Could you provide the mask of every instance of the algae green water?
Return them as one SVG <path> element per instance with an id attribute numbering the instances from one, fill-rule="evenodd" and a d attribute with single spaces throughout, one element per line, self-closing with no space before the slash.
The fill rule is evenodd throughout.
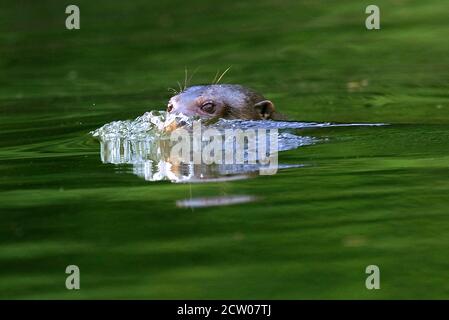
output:
<path id="1" fill-rule="evenodd" d="M 364 299 L 449 298 L 449 4 L 445 1 L 375 1 L 381 10 L 381 31 L 366 31 L 365 24 L 367 1 L 155 1 L 76 1 L 81 10 L 81 30 L 65 30 L 65 1 L 1 1 L 0 5 L 0 298 L 61 299 L 100 298 L 254 298 L 275 299 L 360 298 Z M 385 122 L 390 126 L 306 129 L 295 132 L 327 141 L 280 153 L 279 162 L 305 166 L 281 170 L 275 175 L 216 183 L 192 184 L 147 181 L 133 174 L 129 166 L 101 163 L 99 144 L 88 133 L 113 120 L 133 119 L 151 109 L 163 109 L 169 96 L 168 88 L 183 80 L 185 67 L 192 71 L 199 67 L 191 83 L 209 83 L 217 71 L 232 66 L 223 81 L 253 87 L 275 102 L 277 108 L 293 120 L 328 122 Z M 177 206 L 177 201 L 218 196 L 250 196 L 257 200 L 246 203 L 190 209 Z M 380 266 L 381 290 L 365 289 L 365 267 L 372 264 Z M 81 270 L 81 290 L 65 289 L 65 267 L 74 264 Z"/>

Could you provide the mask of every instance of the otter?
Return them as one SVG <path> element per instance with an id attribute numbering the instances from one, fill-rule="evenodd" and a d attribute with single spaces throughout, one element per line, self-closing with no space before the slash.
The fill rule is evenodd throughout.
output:
<path id="1" fill-rule="evenodd" d="M 230 119 L 255 120 L 264 120 L 268 119 L 277 120 L 285 119 L 285 117 L 276 112 L 274 104 L 269 100 L 265 99 L 262 95 L 253 90 L 237 84 L 213 84 L 209 85 L 198 85 L 189 87 L 169 99 L 167 110 L 168 113 L 181 113 L 188 116 L 199 116 L 203 118 L 215 119 L 219 118 Z"/>

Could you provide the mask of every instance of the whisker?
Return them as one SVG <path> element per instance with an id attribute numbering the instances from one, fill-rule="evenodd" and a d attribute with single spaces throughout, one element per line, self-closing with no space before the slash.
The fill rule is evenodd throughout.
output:
<path id="1" fill-rule="evenodd" d="M 230 70 L 231 66 L 229 66 L 221 75 L 216 82 L 216 84 L 218 84 L 225 74 Z"/>
<path id="2" fill-rule="evenodd" d="M 168 87 L 168 91 L 175 95 L 179 94 L 177 93 L 179 92 L 175 89 L 170 87 L 169 89 Z"/>
<path id="3" fill-rule="evenodd" d="M 212 84 L 215 84 L 216 82 L 217 76 L 218 78 L 219 70 L 217 70 L 217 71 L 214 78 L 213 77 Z"/>
<path id="4" fill-rule="evenodd" d="M 179 87 L 179 92 L 182 92 L 183 91 L 181 83 L 178 81 L 177 82 L 177 83 Z"/>

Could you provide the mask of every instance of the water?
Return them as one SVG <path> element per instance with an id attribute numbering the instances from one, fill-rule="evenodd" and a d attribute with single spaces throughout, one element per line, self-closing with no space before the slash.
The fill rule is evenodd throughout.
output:
<path id="1" fill-rule="evenodd" d="M 9 1 L 0 2 L 0 178 L 0 298 L 357 298 L 447 298 L 449 294 L 448 274 L 449 186 L 448 74 L 447 5 L 444 1 L 377 2 L 382 9 L 382 31 L 368 32 L 363 28 L 364 10 L 357 1 L 322 2 L 270 1 L 219 3 L 177 1 L 164 3 L 143 1 L 129 3 L 105 1 L 78 1 L 82 15 L 81 30 L 73 32 L 64 29 L 64 8 L 49 0 L 32 3 Z M 290 120 L 315 125 L 288 129 L 289 134 L 314 141 L 279 153 L 279 162 L 284 166 L 276 175 L 263 176 L 246 169 L 229 177 L 220 175 L 208 183 L 149 181 L 129 163 L 106 164 L 101 161 L 100 142 L 89 133 L 112 121 L 130 120 L 151 110 L 163 110 L 170 94 L 167 89 L 183 79 L 185 66 L 191 71 L 200 66 L 191 83 L 209 83 L 218 69 L 224 70 L 231 64 L 231 68 L 222 81 L 250 86 L 264 93 Z M 81 268 L 81 291 L 65 290 L 65 268 L 72 263 Z M 372 263 L 381 268 L 381 291 L 365 290 L 365 268 Z M 381 126 L 320 126 L 324 124 L 390 124 Z"/>
<path id="2" fill-rule="evenodd" d="M 298 135 L 288 132 L 292 129 L 364 126 L 380 126 L 384 124 L 348 124 L 312 123 L 289 121 L 273 121 L 233 120 L 221 119 L 210 125 L 209 121 L 195 117 L 190 117 L 180 114 L 169 114 L 163 111 L 149 111 L 132 121 L 128 120 L 111 122 L 91 132 L 92 136 L 98 139 L 100 143 L 100 158 L 103 163 L 116 165 L 125 164 L 131 165 L 132 172 L 148 181 L 195 182 L 209 182 L 226 181 L 243 178 L 247 178 L 256 174 L 275 174 L 280 169 L 284 169 L 304 166 L 300 164 L 287 165 L 278 163 L 278 153 L 325 141 L 311 137 Z M 170 129 L 175 127 L 182 129 L 181 136 L 187 136 L 189 141 L 189 160 L 185 161 L 180 160 L 178 155 L 174 155 L 172 151 L 179 143 L 178 135 L 174 136 Z M 210 143 L 211 138 L 220 142 L 220 152 L 222 156 L 214 160 L 204 156 L 204 151 Z M 195 157 L 192 148 L 193 139 L 201 140 L 201 149 L 195 152 L 204 158 L 200 161 L 194 161 Z M 241 133 L 242 141 L 235 137 Z M 239 152 L 241 152 L 241 160 L 239 161 Z M 270 171 L 261 172 L 265 169 Z"/>

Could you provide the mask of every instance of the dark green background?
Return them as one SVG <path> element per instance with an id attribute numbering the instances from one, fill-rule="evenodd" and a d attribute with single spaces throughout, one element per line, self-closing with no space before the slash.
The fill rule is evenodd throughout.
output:
<path id="1" fill-rule="evenodd" d="M 362 298 L 447 298 L 449 294 L 449 139 L 449 2 L 441 0 L 415 1 L 375 1 L 381 9 L 381 31 L 367 31 L 365 25 L 367 1 L 86 1 L 8 1 L 0 2 L 0 298 Z M 303 168 L 282 170 L 276 176 L 259 176 L 243 181 L 206 184 L 149 183 L 132 174 L 129 167 L 101 164 L 98 144 L 87 132 L 113 120 L 130 119 L 152 109 L 164 109 L 170 93 L 166 90 L 184 79 L 184 69 L 198 69 L 191 83 L 209 83 L 218 69 L 223 70 L 232 65 L 223 82 L 244 84 L 264 93 L 290 119 L 308 121 L 385 122 L 393 125 L 379 128 L 335 128 L 303 131 L 297 133 L 329 138 L 329 142 L 282 153 L 279 162 L 308 165 Z M 195 197 L 239 194 L 258 196 L 258 201 L 242 205 L 196 209 L 177 208 L 175 201 Z M 370 291 L 365 288 L 365 266 L 376 263 L 381 268 L 381 290 Z M 81 291 L 65 290 L 65 266 L 75 264 L 81 268 Z M 81 30 L 65 30 L 65 6 L 76 3 L 81 9 Z"/>

